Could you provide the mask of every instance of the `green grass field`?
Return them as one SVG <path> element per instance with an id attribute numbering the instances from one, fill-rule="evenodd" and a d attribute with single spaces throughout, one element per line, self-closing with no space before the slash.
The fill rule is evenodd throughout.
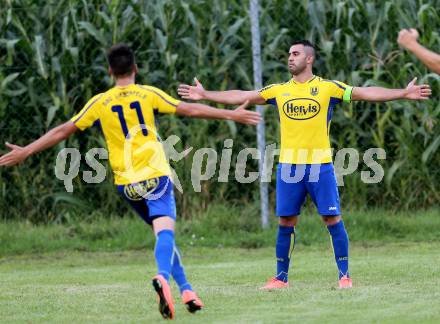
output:
<path id="1" fill-rule="evenodd" d="M 184 323 L 252 323 L 335 322 L 426 323 L 438 323 L 440 319 L 440 295 L 439 256 L 440 242 L 424 243 L 355 244 L 351 250 L 351 270 L 355 288 L 343 291 L 336 289 L 336 270 L 330 245 L 318 244 L 309 247 L 300 245 L 295 252 L 291 277 L 291 288 L 282 291 L 262 292 L 257 289 L 274 271 L 274 261 L 272 248 L 250 249 L 187 247 L 183 249 L 184 262 L 191 281 L 206 305 L 204 311 L 194 315 L 188 314 L 181 303 L 177 305 L 176 314 L 178 321 Z M 87 252 L 69 251 L 35 255 L 8 256 L 0 259 L 0 311 L 2 323 L 19 322 L 37 323 L 42 322 L 68 323 L 73 322 L 113 322 L 150 323 L 161 321 L 149 279 L 154 275 L 155 268 L 151 251 L 107 252 Z M 174 285 L 174 291 L 177 298 L 177 290 Z"/>
<path id="2" fill-rule="evenodd" d="M 62 251 L 115 252 L 131 250 L 141 250 L 154 247 L 154 237 L 148 227 L 134 215 L 127 215 L 123 217 L 112 217 L 100 215 L 95 217 L 72 219 L 67 222 L 42 225 L 35 225 L 29 222 L 17 221 L 0 221 L 0 257 L 22 254 L 41 253 Z M 197 212 L 191 220 L 178 218 L 176 239 L 180 247 L 208 247 L 253 248 L 270 247 L 274 245 L 277 225 L 275 217 L 271 217 L 271 228 L 264 230 L 260 228 L 258 209 L 252 210 L 236 206 L 214 205 L 205 210 Z M 390 212 L 392 211 L 374 209 L 344 212 L 343 217 L 351 242 L 362 244 L 366 242 L 388 243 L 403 242 L 439 242 L 438 230 L 440 226 L 440 208 L 434 208 L 429 210 Z M 302 214 L 297 229 L 297 244 L 302 245 L 328 244 L 329 240 L 328 232 L 314 210 Z"/>

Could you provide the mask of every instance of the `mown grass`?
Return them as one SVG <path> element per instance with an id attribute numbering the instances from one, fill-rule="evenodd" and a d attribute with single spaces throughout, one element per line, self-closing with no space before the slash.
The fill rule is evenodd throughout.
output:
<path id="1" fill-rule="evenodd" d="M 438 274 L 438 251 L 440 247 L 438 243 L 404 243 L 364 247 L 355 243 L 351 250 L 351 271 L 354 282 L 354 289 L 343 291 L 336 289 L 336 269 L 330 248 L 299 246 L 294 255 L 290 280 L 291 286 L 287 291 L 263 292 L 257 289 L 274 271 L 273 251 L 269 248 L 251 249 L 187 247 L 183 249 L 183 258 L 189 279 L 207 306 L 200 314 L 190 315 L 180 303 L 175 285 L 172 290 L 177 301 L 176 309 L 177 321 L 183 323 L 337 323 L 345 322 L 354 323 L 438 323 L 440 319 L 440 278 Z M 155 270 L 152 252 L 139 251 L 119 252 L 70 252 L 17 256 L 0 259 L 0 307 L 1 321 L 5 323 L 46 323 L 97 322 L 120 323 L 156 323 L 161 321 L 149 281 Z"/>
<path id="2" fill-rule="evenodd" d="M 5 221 L 0 223 L 0 256 L 28 253 L 38 253 L 63 250 L 94 251 L 113 251 L 136 250 L 154 247 L 154 238 L 149 227 L 134 215 L 130 214 L 123 218 L 98 216 L 93 219 L 75 221 L 74 219 L 61 224 L 35 225 L 28 222 Z M 177 225 L 177 242 L 182 246 L 209 247 L 230 247 L 253 248 L 273 246 L 276 232 L 276 218 L 272 217 L 271 228 L 263 232 L 259 225 L 259 215 L 257 210 L 244 209 L 237 206 L 228 207 L 211 205 L 205 212 L 195 215 L 189 220 L 179 219 Z M 380 244 L 384 242 L 409 241 L 414 242 L 439 241 L 438 228 L 440 228 L 440 209 L 432 209 L 425 211 L 391 213 L 384 210 L 352 211 L 344 214 L 344 219 L 351 241 L 365 245 Z M 328 232 L 317 214 L 307 211 L 301 218 L 297 230 L 298 245 L 328 244 Z"/>

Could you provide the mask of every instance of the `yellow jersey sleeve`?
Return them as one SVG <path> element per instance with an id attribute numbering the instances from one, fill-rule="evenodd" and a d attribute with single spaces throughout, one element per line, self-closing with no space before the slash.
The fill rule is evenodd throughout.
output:
<path id="1" fill-rule="evenodd" d="M 353 87 L 346 84 L 342 82 L 334 80 L 327 80 L 332 83 L 333 83 L 332 96 L 341 100 L 349 103 L 351 102 Z"/>
<path id="2" fill-rule="evenodd" d="M 71 118 L 72 124 L 73 122 L 78 129 L 83 130 L 92 126 L 99 118 L 99 109 L 101 105 L 98 100 L 101 98 L 102 94 L 98 94 L 89 100 L 83 108 L 78 114 Z"/>
<path id="3" fill-rule="evenodd" d="M 149 87 L 149 92 L 150 90 L 153 94 L 153 107 L 159 111 L 159 113 L 168 114 L 173 114 L 176 112 L 176 108 L 181 101 L 174 98 L 169 95 L 163 91 L 157 88 L 153 87 Z"/>
<path id="4" fill-rule="evenodd" d="M 266 103 L 271 104 L 273 104 L 273 102 L 278 93 L 278 85 L 280 84 L 271 84 L 259 90 L 260 95 L 265 99 Z"/>

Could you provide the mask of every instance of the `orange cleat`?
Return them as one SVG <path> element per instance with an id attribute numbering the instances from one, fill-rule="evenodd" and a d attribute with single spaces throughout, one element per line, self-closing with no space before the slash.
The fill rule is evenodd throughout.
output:
<path id="1" fill-rule="evenodd" d="M 160 312 L 163 318 L 168 319 L 174 319 L 174 308 L 172 296 L 170 287 L 166 279 L 161 275 L 156 275 L 152 280 L 152 284 L 154 288 L 158 295 L 159 312 Z"/>
<path id="2" fill-rule="evenodd" d="M 194 313 L 200 310 L 204 307 L 204 305 L 195 292 L 191 290 L 184 290 L 182 293 L 181 298 L 182 296 L 182 302 L 186 305 L 187 309 L 190 313 Z"/>
<path id="3" fill-rule="evenodd" d="M 289 286 L 288 282 L 285 282 L 280 280 L 275 277 L 274 277 L 270 279 L 269 279 L 265 286 L 261 287 L 260 290 L 272 290 L 277 289 L 288 288 Z"/>
<path id="4" fill-rule="evenodd" d="M 341 277 L 341 279 L 339 279 L 339 288 L 342 289 L 352 288 L 352 279 L 345 275 L 346 276 Z"/>

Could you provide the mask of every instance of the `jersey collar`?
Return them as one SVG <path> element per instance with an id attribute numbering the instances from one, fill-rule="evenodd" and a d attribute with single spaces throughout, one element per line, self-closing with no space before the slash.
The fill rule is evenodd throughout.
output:
<path id="1" fill-rule="evenodd" d="M 312 78 L 307 81 L 303 82 L 298 82 L 294 80 L 294 78 L 291 79 L 291 81 L 295 84 L 300 85 L 304 85 L 310 83 L 318 77 L 315 75 L 313 75 Z"/>

